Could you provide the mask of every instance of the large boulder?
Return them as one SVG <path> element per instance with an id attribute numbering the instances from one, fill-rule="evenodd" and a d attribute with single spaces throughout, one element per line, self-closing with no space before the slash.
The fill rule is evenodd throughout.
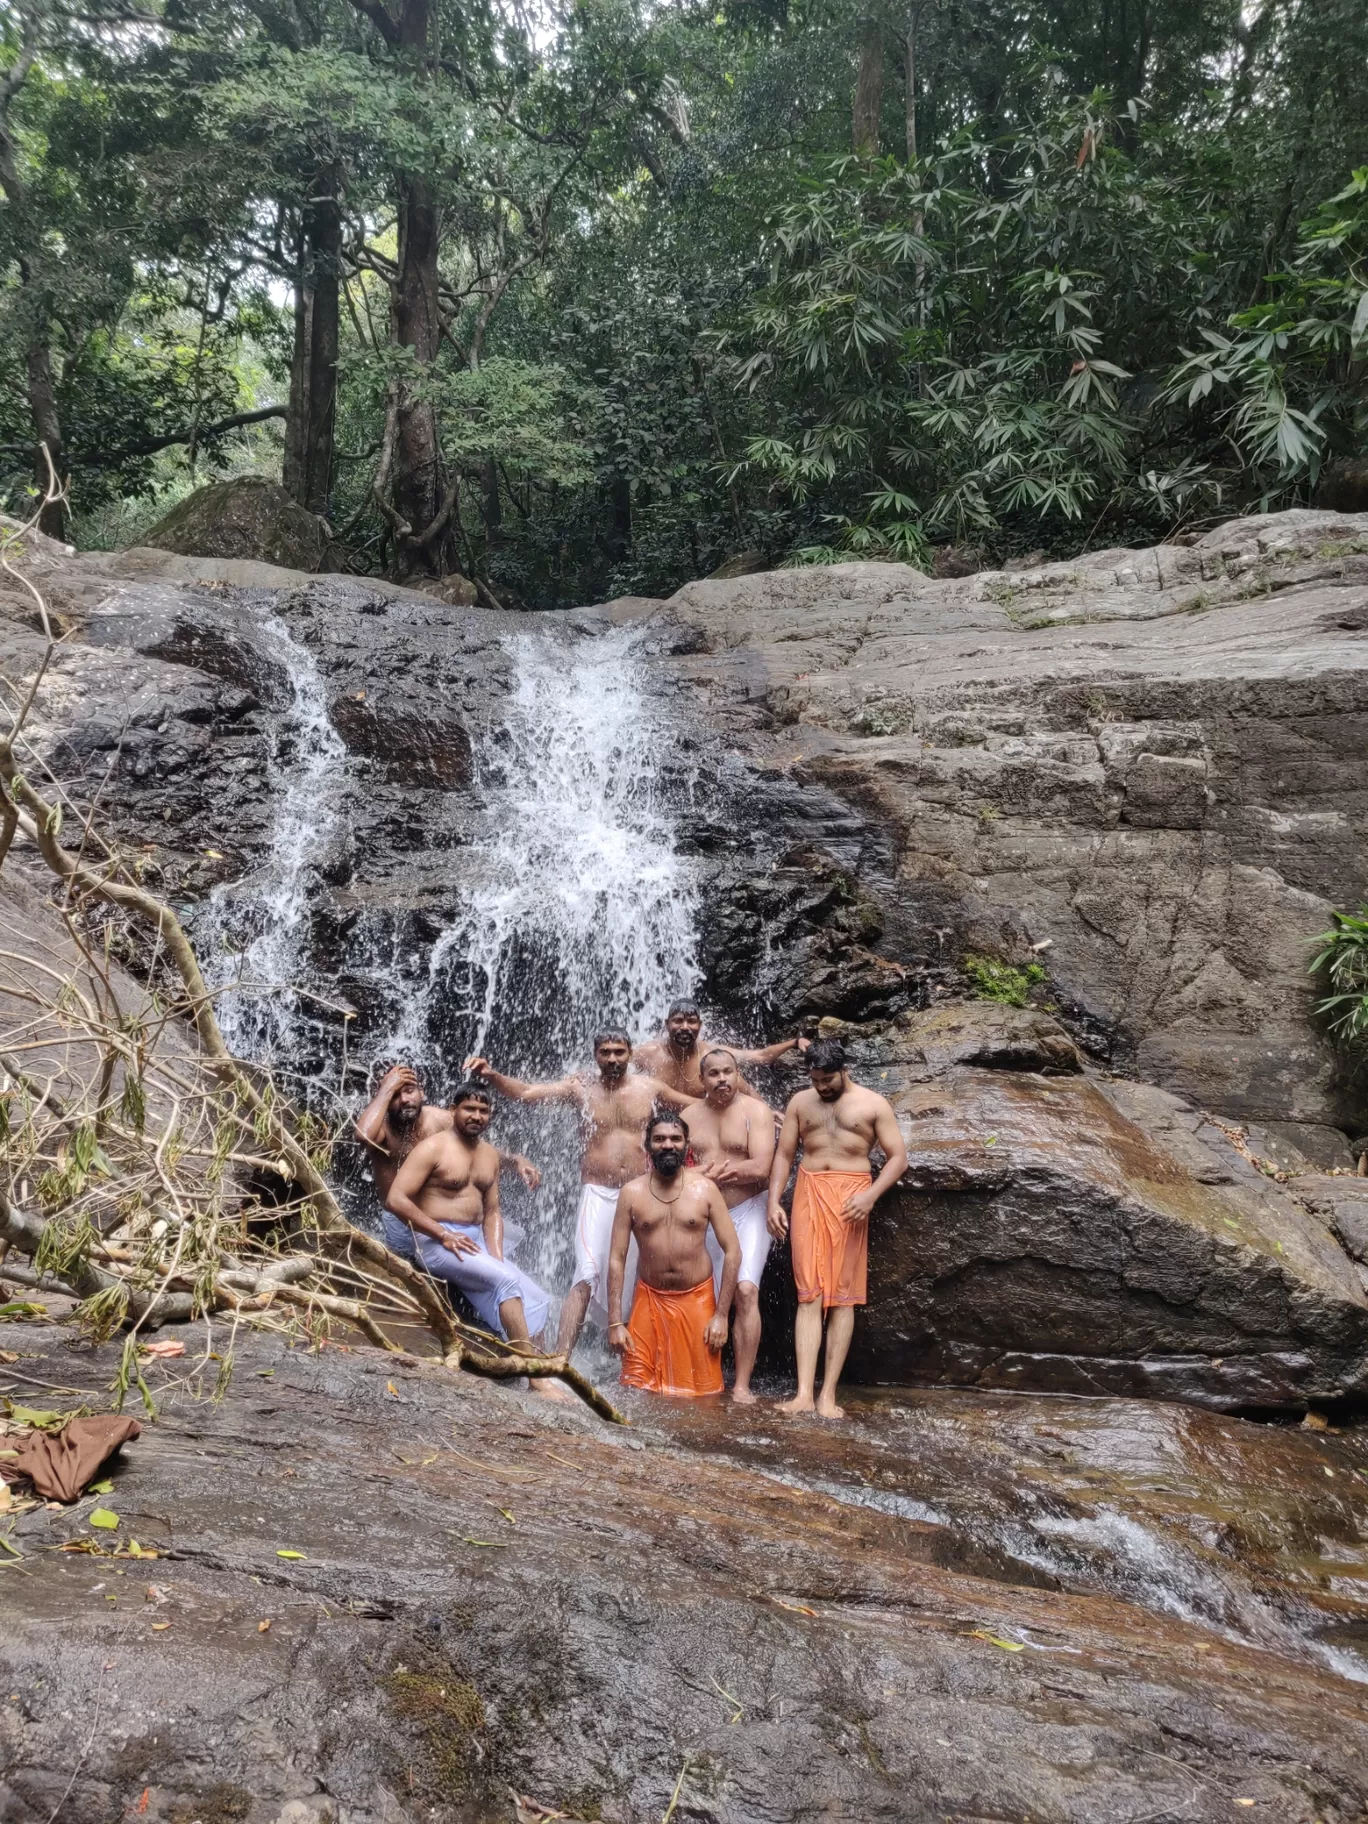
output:
<path id="1" fill-rule="evenodd" d="M 307 573 L 340 569 L 341 552 L 324 521 L 300 505 L 277 483 L 260 476 L 244 476 L 202 487 L 176 505 L 143 537 L 144 546 L 193 557 L 261 562 Z"/>
<path id="2" fill-rule="evenodd" d="M 861 1074 L 892 1095 L 909 1144 L 910 1171 L 876 1209 L 872 1227 L 870 1300 L 852 1348 L 851 1371 L 866 1379 L 1176 1398 L 1233 1409 L 1296 1408 L 1368 1393 L 1368 1306 L 1359 1272 L 1327 1224 L 1358 1236 L 1354 1213 L 1314 1209 L 1310 1198 L 1278 1183 L 1247 1142 L 1160 1089 L 1073 1074 L 1054 1034 L 1021 1032 L 1016 1049 L 962 1021 L 961 1041 L 975 1061 L 960 1063 L 945 1039 L 957 1023 L 947 1011 L 928 1023 L 928 1039 L 942 1042 L 936 1075 L 925 1065 L 928 1046 L 893 1046 L 883 1070 Z M 1023 1072 L 1020 1056 L 1034 1041 L 1043 1069 Z M 1327 1188 L 1356 1181 L 1325 1178 Z"/>
<path id="3" fill-rule="evenodd" d="M 670 605 L 704 647 L 675 659 L 676 675 L 778 798 L 807 803 L 810 827 L 773 843 L 744 891 L 735 923 L 761 916 L 776 864 L 813 874 L 838 864 L 878 913 L 840 940 L 914 972 L 934 971 L 969 949 L 1019 959 L 1046 942 L 1054 998 L 1109 1060 L 1239 1120 L 1297 1122 L 1328 1129 L 1363 1123 L 1363 1109 L 1316 1020 L 1306 965 L 1330 905 L 1354 905 L 1368 887 L 1368 516 L 1298 511 L 1234 521 L 1186 545 L 1103 552 L 1026 571 L 937 579 L 900 565 L 862 563 L 690 583 Z M 758 946 L 749 990 L 784 1018 L 802 1010 L 857 1019 L 889 1011 L 888 975 L 860 961 L 875 1006 L 862 1016 L 849 968 L 805 934 L 814 967 L 795 973 L 788 952 Z M 831 815 L 833 796 L 860 822 L 858 840 Z"/>

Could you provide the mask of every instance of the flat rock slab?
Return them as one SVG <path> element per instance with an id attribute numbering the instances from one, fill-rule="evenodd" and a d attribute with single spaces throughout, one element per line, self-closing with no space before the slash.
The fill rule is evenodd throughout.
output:
<path id="1" fill-rule="evenodd" d="M 23 1514 L 14 1530 L 0 1651 L 0 1817 L 8 1824 L 111 1824 L 133 1815 L 160 1824 L 415 1824 L 428 1820 L 512 1824 L 515 1791 L 568 1816 L 645 1824 L 672 1815 L 722 1824 L 808 1820 L 1035 1820 L 1039 1824 L 1136 1824 L 1157 1818 L 1266 1816 L 1287 1824 L 1351 1824 L 1368 1804 L 1368 1726 L 1361 1689 L 1288 1631 L 1264 1642 L 1200 1616 L 1175 1593 L 1171 1614 L 1030 1567 L 948 1515 L 872 1499 L 876 1468 L 915 1485 L 917 1428 L 868 1416 L 847 1448 L 807 1424 L 785 1461 L 775 1461 L 773 1409 L 730 1416 L 750 1463 L 719 1456 L 703 1415 L 640 1404 L 629 1432 L 408 1359 L 330 1349 L 320 1355 L 243 1334 L 226 1398 L 211 1400 L 216 1362 L 153 1371 L 163 1406 L 100 1501 L 121 1517 L 115 1535 L 88 1527 L 90 1499 L 69 1510 Z M 15 1325 L 25 1396 L 99 1401 L 117 1354 Z M 1361 1452 L 1351 1439 L 1315 1438 L 1302 1447 L 1300 1468 L 1351 1484 Z M 956 1448 L 945 1441 L 929 1479 L 943 1482 Z M 107 1555 L 135 1537 L 157 1560 Z M 98 1540 L 102 1556 L 61 1552 L 63 1542 Z M 972 1482 L 974 1451 L 955 1473 Z"/>

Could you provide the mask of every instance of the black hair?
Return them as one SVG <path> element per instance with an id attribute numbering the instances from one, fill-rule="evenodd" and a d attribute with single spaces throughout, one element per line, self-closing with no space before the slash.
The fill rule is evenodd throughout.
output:
<path id="1" fill-rule="evenodd" d="M 423 1071 L 404 1058 L 384 1057 L 375 1060 L 370 1067 L 370 1081 L 377 1085 L 390 1070 L 401 1066 L 410 1069 L 421 1085 L 424 1080 Z"/>
<path id="2" fill-rule="evenodd" d="M 841 1042 L 834 1038 L 819 1038 L 810 1045 L 807 1052 L 807 1067 L 809 1071 L 831 1072 L 844 1069 L 847 1062 L 846 1052 Z"/>
<path id="3" fill-rule="evenodd" d="M 493 1094 L 488 1084 L 478 1078 L 469 1078 L 458 1085 L 451 1098 L 449 1106 L 454 1110 L 461 1102 L 468 1100 L 481 1100 L 492 1108 L 494 1104 Z"/>
<path id="4" fill-rule="evenodd" d="M 701 1012 L 697 1003 L 690 999 L 680 999 L 670 1005 L 666 1018 L 672 1018 L 678 1015 L 684 1015 L 701 1019 Z"/>
<path id="5" fill-rule="evenodd" d="M 683 1132 L 687 1140 L 689 1136 L 689 1129 L 687 1123 L 679 1112 L 667 1107 L 658 1106 L 652 1109 L 644 1130 L 644 1140 L 648 1148 L 655 1130 L 662 1124 L 677 1125 Z"/>
<path id="6" fill-rule="evenodd" d="M 725 1047 L 715 1046 L 706 1051 L 699 1060 L 699 1066 L 700 1072 L 712 1056 L 722 1056 L 728 1059 L 736 1067 L 737 1061 L 733 1053 Z"/>
<path id="7" fill-rule="evenodd" d="M 595 1034 L 593 1042 L 593 1049 L 595 1053 L 604 1042 L 614 1041 L 624 1043 L 631 1049 L 632 1043 L 630 1037 L 625 1030 L 617 1029 L 606 1029 Z"/>

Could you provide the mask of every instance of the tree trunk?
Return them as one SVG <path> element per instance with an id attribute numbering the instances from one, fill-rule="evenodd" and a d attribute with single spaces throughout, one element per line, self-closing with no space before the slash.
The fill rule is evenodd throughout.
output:
<path id="1" fill-rule="evenodd" d="M 875 21 L 869 20 L 864 23 L 859 68 L 854 96 L 852 146 L 856 156 L 877 157 L 879 148 L 879 130 L 884 74 L 884 47 L 882 30 Z"/>
<path id="2" fill-rule="evenodd" d="M 47 493 L 53 473 L 62 486 L 66 481 L 62 435 L 48 338 L 35 327 L 35 334 L 28 347 L 26 359 L 28 400 L 35 433 L 35 480 L 41 497 Z M 41 511 L 38 524 L 40 532 L 57 539 L 64 539 L 66 530 L 66 503 L 64 498 L 46 502 Z"/>
<path id="3" fill-rule="evenodd" d="M 340 267 L 342 227 L 335 172 L 320 180 L 323 193 L 310 200 L 303 213 L 295 304 L 295 333 L 283 473 L 285 491 L 308 510 L 328 518 L 332 477 L 339 331 Z"/>
<path id="4" fill-rule="evenodd" d="M 910 164 L 916 160 L 917 153 L 916 48 L 917 21 L 915 15 L 908 27 L 904 43 L 905 59 L 905 110 L 907 159 Z"/>
<path id="5" fill-rule="evenodd" d="M 399 269 L 392 305 L 393 340 L 399 348 L 409 350 L 420 368 L 431 365 L 437 355 L 442 337 L 438 304 L 438 259 L 440 244 L 440 208 L 428 181 L 410 174 L 402 180 L 399 219 Z M 399 404 L 395 460 L 394 507 L 410 528 L 409 539 L 420 541 L 439 516 L 442 507 L 443 481 L 435 408 L 404 387 Z M 410 546 L 413 566 L 427 561 L 440 570 L 439 553 Z"/>
<path id="6" fill-rule="evenodd" d="M 630 551 L 632 540 L 632 501 L 630 481 L 623 475 L 614 475 L 609 490 L 611 517 L 606 547 L 610 560 L 615 563 L 622 561 Z"/>
<path id="7" fill-rule="evenodd" d="M 491 454 L 486 460 L 483 472 L 483 514 L 485 531 L 486 559 L 499 548 L 503 543 L 502 510 L 497 461 Z"/>

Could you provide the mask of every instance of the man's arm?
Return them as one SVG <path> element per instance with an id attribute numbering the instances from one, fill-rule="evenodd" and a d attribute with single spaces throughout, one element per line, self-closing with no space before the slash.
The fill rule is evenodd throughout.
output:
<path id="1" fill-rule="evenodd" d="M 439 1155 L 439 1147 L 446 1136 L 438 1135 L 419 1143 L 400 1167 L 390 1191 L 387 1208 L 416 1231 L 436 1241 L 454 1254 L 477 1253 L 479 1248 L 468 1236 L 451 1234 L 421 1209 L 415 1199 L 421 1195 Z"/>
<path id="2" fill-rule="evenodd" d="M 782 1206 L 781 1200 L 798 1148 L 800 1136 L 797 1108 L 799 1096 L 791 1098 L 786 1108 L 769 1175 L 767 1223 L 771 1234 L 781 1240 L 788 1234 L 788 1217 Z"/>
<path id="3" fill-rule="evenodd" d="M 513 1100 L 529 1103 L 549 1101 L 578 1101 L 582 1093 L 578 1078 L 568 1077 L 557 1081 L 531 1084 L 494 1070 L 486 1059 L 476 1056 L 465 1060 L 465 1069 L 467 1074 L 492 1084 L 499 1092 Z"/>
<path id="4" fill-rule="evenodd" d="M 619 1356 L 626 1351 L 628 1339 L 627 1330 L 622 1317 L 622 1301 L 627 1255 L 631 1239 L 631 1187 L 624 1187 L 618 1198 L 610 1245 L 607 1280 L 608 1345 Z"/>
<path id="5" fill-rule="evenodd" d="M 842 1212 L 849 1220 L 859 1220 L 869 1215 L 878 1199 L 898 1181 L 907 1168 L 907 1152 L 895 1115 L 889 1103 L 874 1092 L 870 1092 L 874 1103 L 875 1142 L 887 1157 L 883 1168 L 867 1189 L 855 1193 L 847 1199 Z"/>
<path id="6" fill-rule="evenodd" d="M 503 1221 L 500 1204 L 499 1175 L 496 1167 L 487 1186 L 482 1189 L 483 1211 L 483 1232 L 487 1249 L 496 1260 L 503 1260 Z"/>
<path id="7" fill-rule="evenodd" d="M 805 1051 L 810 1042 L 800 1034 L 792 1038 L 780 1041 L 768 1046 L 756 1048 L 744 1048 L 728 1047 L 738 1064 L 768 1065 L 776 1062 L 792 1050 Z"/>
<path id="8" fill-rule="evenodd" d="M 539 1168 L 527 1157 L 519 1153 L 499 1150 L 498 1155 L 500 1173 L 511 1171 L 517 1175 L 528 1190 L 535 1191 L 540 1188 L 541 1176 Z"/>
<path id="9" fill-rule="evenodd" d="M 395 1065 L 386 1072 L 371 1100 L 355 1119 L 354 1128 L 358 1136 L 365 1144 L 388 1154 L 384 1132 L 391 1102 L 394 1096 L 404 1084 L 417 1081 L 415 1073 L 407 1066 Z"/>
<path id="10" fill-rule="evenodd" d="M 681 1111 L 691 1103 L 701 1099 L 692 1092 L 675 1089 L 658 1078 L 648 1077 L 645 1080 L 655 1102 Z"/>
<path id="11" fill-rule="evenodd" d="M 719 1353 L 725 1347 L 728 1333 L 728 1315 L 735 1292 L 741 1261 L 741 1249 L 732 1218 L 724 1199 L 715 1184 L 708 1183 L 708 1218 L 723 1254 L 723 1268 L 716 1310 L 705 1331 L 705 1340 L 709 1348 Z"/>

